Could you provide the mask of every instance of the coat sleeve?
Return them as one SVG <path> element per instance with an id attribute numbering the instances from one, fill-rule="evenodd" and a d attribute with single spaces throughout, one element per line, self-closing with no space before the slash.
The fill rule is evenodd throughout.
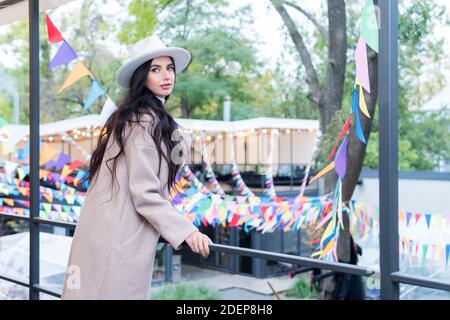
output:
<path id="1" fill-rule="evenodd" d="M 157 174 L 159 162 L 157 150 L 152 138 L 149 142 L 150 135 L 147 136 L 145 141 L 133 135 L 133 140 L 125 142 L 125 158 L 129 179 L 129 188 L 132 200 L 137 212 L 141 215 L 172 245 L 175 250 L 179 250 L 182 243 L 191 233 L 198 229 L 187 219 L 181 215 L 172 205 L 170 201 L 165 199 L 161 195 L 161 182 Z M 163 157 L 161 161 L 166 161 Z"/>

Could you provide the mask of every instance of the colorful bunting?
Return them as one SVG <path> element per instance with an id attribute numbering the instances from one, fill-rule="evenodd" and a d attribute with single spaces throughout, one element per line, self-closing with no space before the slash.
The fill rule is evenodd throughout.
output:
<path id="1" fill-rule="evenodd" d="M 366 142 L 363 131 L 361 126 L 359 113 L 358 109 L 358 95 L 356 87 L 353 91 L 352 108 L 352 110 L 355 116 L 356 124 L 356 133 L 359 139 L 365 144 L 366 144 Z"/>
<path id="2" fill-rule="evenodd" d="M 46 22 L 48 37 L 49 42 L 54 43 L 56 43 L 60 42 L 64 40 L 61 34 L 57 28 L 56 28 L 48 15 L 46 15 Z"/>
<path id="3" fill-rule="evenodd" d="M 345 137 L 336 155 L 335 162 L 335 169 L 338 175 L 343 179 L 346 173 L 347 153 L 347 137 Z"/>
<path id="4" fill-rule="evenodd" d="M 367 51 L 366 44 L 361 36 L 360 36 L 355 52 L 356 74 L 357 79 L 359 80 L 362 86 L 366 91 L 370 93 L 370 86 L 369 73 L 367 55 Z"/>
<path id="5" fill-rule="evenodd" d="M 379 29 L 377 18 L 375 12 L 375 8 L 372 0 L 366 0 L 365 3 L 362 15 L 361 34 L 365 41 L 374 51 L 378 53 L 379 47 L 378 29 Z"/>
<path id="6" fill-rule="evenodd" d="M 96 80 L 93 80 L 89 95 L 86 101 L 85 101 L 83 110 L 84 112 L 88 110 L 94 101 L 101 96 L 106 93 L 106 90 L 103 89 Z"/>
<path id="7" fill-rule="evenodd" d="M 72 48 L 67 41 L 64 40 L 53 58 L 50 62 L 48 68 L 49 72 L 50 71 L 56 67 L 62 65 L 66 64 L 73 60 L 77 59 L 78 57 L 74 50 Z"/>
<path id="8" fill-rule="evenodd" d="M 68 78 L 65 81 L 63 85 L 59 90 L 58 93 L 60 93 L 65 89 L 70 86 L 77 81 L 85 76 L 89 76 L 88 75 L 92 77 L 92 74 L 83 63 L 84 62 L 78 61 Z"/>

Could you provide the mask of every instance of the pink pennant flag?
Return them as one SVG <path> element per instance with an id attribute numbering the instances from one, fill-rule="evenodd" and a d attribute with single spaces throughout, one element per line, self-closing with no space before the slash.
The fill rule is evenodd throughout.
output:
<path id="1" fill-rule="evenodd" d="M 418 214 L 415 214 L 415 219 L 416 225 L 420 219 L 422 215 L 420 213 L 416 213 Z"/>
<path id="2" fill-rule="evenodd" d="M 367 49 L 366 44 L 362 37 L 360 37 L 357 46 L 355 53 L 356 71 L 356 76 L 359 80 L 361 84 L 366 91 L 370 93 L 370 85 L 367 55 Z"/>

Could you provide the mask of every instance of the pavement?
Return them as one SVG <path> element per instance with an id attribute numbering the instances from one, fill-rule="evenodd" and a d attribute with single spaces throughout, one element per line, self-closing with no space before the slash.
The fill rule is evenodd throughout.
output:
<path id="1" fill-rule="evenodd" d="M 182 264 L 181 280 L 177 282 L 189 283 L 197 285 L 202 285 L 219 291 L 220 298 L 226 300 L 272 300 L 276 299 L 289 300 L 293 298 L 283 297 L 282 293 L 292 287 L 294 280 L 290 278 L 286 275 L 261 279 L 249 276 L 237 274 L 233 274 Z M 152 294 L 156 293 L 167 285 L 161 285 L 152 287 Z M 168 285 L 175 285 L 176 282 Z"/>

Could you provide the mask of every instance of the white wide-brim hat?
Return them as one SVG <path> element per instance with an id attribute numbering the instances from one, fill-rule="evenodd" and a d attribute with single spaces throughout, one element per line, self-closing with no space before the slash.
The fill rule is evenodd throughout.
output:
<path id="1" fill-rule="evenodd" d="M 133 74 L 138 67 L 147 61 L 160 56 L 169 56 L 173 58 L 175 66 L 175 70 L 177 74 L 184 70 L 191 60 L 191 54 L 185 49 L 177 47 L 168 47 L 156 36 L 151 36 L 137 42 L 131 49 L 129 53 L 129 57 L 120 68 L 116 71 L 116 80 L 121 87 L 127 88 L 131 85 L 129 83 Z"/>

